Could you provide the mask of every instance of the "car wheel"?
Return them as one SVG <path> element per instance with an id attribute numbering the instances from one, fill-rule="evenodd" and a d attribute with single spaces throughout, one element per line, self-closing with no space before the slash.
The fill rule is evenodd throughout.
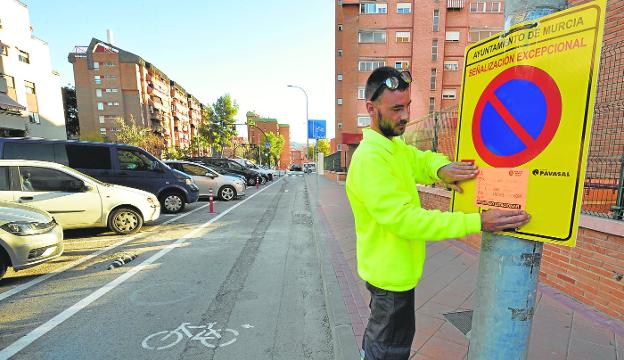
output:
<path id="1" fill-rule="evenodd" d="M 224 201 L 229 201 L 235 198 L 236 196 L 236 192 L 235 188 L 229 185 L 224 185 L 219 189 L 218 194 L 219 198 Z"/>
<path id="2" fill-rule="evenodd" d="M 116 208 L 111 214 L 110 213 L 108 224 L 109 229 L 114 232 L 118 234 L 131 234 L 137 232 L 142 226 L 144 221 L 142 215 L 137 211 L 128 207 Z"/>
<path id="3" fill-rule="evenodd" d="M 256 183 L 255 179 L 253 177 L 249 177 L 247 180 L 248 187 L 249 186 L 254 186 Z"/>
<path id="4" fill-rule="evenodd" d="M 179 192 L 173 191 L 167 191 L 161 195 L 159 200 L 162 208 L 164 212 L 169 213 L 179 213 L 184 209 L 185 205 L 185 200 L 183 196 Z"/>
<path id="5" fill-rule="evenodd" d="M 9 259 L 2 249 L 0 249 L 0 280 L 5 275 L 7 268 L 9 264 Z"/>

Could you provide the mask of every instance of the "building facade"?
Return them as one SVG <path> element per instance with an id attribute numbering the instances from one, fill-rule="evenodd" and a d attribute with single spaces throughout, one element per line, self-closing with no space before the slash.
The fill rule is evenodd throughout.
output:
<path id="1" fill-rule="evenodd" d="M 0 136 L 28 136 L 58 139 L 67 139 L 60 81 L 60 76 L 52 68 L 49 48 L 46 42 L 34 36 L 29 17 L 28 6 L 17 0 L 0 0 Z"/>
<path id="2" fill-rule="evenodd" d="M 342 152 L 342 166 L 347 167 L 352 153 L 361 141 L 361 129 L 370 125 L 370 118 L 366 110 L 364 91 L 367 78 L 373 70 L 381 66 L 390 66 L 410 71 L 413 79 L 411 90 L 411 120 L 456 103 L 461 85 L 462 64 L 465 46 L 503 30 L 503 1 L 489 1 L 449 0 L 418 2 L 401 0 L 373 1 L 343 0 L 336 2 L 336 22 L 335 26 L 336 50 L 335 57 L 336 69 L 335 80 L 336 100 L 335 109 L 336 149 Z"/>
<path id="3" fill-rule="evenodd" d="M 85 137 L 89 134 L 98 134 L 105 137 L 113 137 L 116 120 L 121 119 L 127 123 L 133 122 L 141 128 L 149 128 L 163 139 L 163 145 L 167 147 L 186 148 L 197 133 L 204 105 L 180 85 L 152 64 L 134 54 L 121 49 L 113 45 L 94 38 L 88 46 L 76 47 L 67 59 L 73 64 L 81 137 Z"/>
<path id="4" fill-rule="evenodd" d="M 280 169 L 285 169 L 291 164 L 290 144 L 289 131 L 290 129 L 288 124 L 279 124 L 276 118 L 264 118 L 253 112 L 249 112 L 246 114 L 247 118 L 247 124 L 248 144 L 264 149 L 263 137 L 265 134 L 272 133 L 282 136 L 284 139 L 284 146 L 280 154 L 277 166 Z"/>

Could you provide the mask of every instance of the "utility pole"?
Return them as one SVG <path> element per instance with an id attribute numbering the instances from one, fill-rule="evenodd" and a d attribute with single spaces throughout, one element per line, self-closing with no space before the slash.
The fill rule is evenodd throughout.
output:
<path id="1" fill-rule="evenodd" d="M 543 243 L 502 235 L 484 232 L 481 245 L 479 272 L 477 284 L 476 307 L 473 316 L 468 359 L 473 360 L 506 359 L 526 359 L 536 299 L 537 284 L 539 276 Z M 505 30 L 518 23 L 539 18 L 567 8 L 567 0 L 506 0 L 505 5 Z"/>

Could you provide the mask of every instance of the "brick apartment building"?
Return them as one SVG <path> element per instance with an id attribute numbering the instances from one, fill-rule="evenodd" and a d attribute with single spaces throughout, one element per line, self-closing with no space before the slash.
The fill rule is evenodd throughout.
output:
<path id="1" fill-rule="evenodd" d="M 370 125 L 370 119 L 365 108 L 364 90 L 366 81 L 372 70 L 383 65 L 409 70 L 413 79 L 411 90 L 411 118 L 414 119 L 456 103 L 461 85 L 462 63 L 465 46 L 503 30 L 503 0 L 492 1 L 446 0 L 421 2 L 397 0 L 389 0 L 385 2 L 347 0 L 336 2 L 335 54 L 336 74 L 336 101 L 335 108 L 336 150 L 341 151 L 341 165 L 348 168 L 349 158 L 362 138 L 361 129 Z"/>
<path id="2" fill-rule="evenodd" d="M 290 129 L 288 124 L 279 124 L 276 118 L 263 118 L 253 112 L 247 112 L 247 124 L 248 144 L 254 145 L 258 147 L 262 150 L 265 146 L 262 140 L 264 134 L 272 133 L 277 135 L 281 135 L 284 139 L 284 146 L 280 154 L 279 162 L 276 166 L 280 169 L 286 169 L 291 162 L 290 145 L 289 131 Z"/>
<path id="3" fill-rule="evenodd" d="M 182 87 L 153 65 L 140 57 L 103 41 L 93 38 L 88 46 L 76 47 L 68 57 L 69 62 L 73 64 L 81 134 L 97 133 L 103 136 L 111 136 L 114 129 L 114 122 L 121 117 L 128 124 L 132 118 L 139 127 L 151 129 L 163 139 L 163 144 L 167 147 L 186 148 L 197 133 L 204 105 Z"/>

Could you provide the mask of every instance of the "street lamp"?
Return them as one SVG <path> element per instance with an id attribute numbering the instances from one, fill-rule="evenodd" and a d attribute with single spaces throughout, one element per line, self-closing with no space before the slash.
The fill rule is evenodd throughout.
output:
<path id="1" fill-rule="evenodd" d="M 286 87 L 296 88 L 300 90 L 304 93 L 306 102 L 306 124 L 305 128 L 306 146 L 306 159 L 309 151 L 309 140 L 307 132 L 308 130 L 309 125 L 308 110 L 308 96 L 306 92 L 302 87 L 295 85 L 290 85 L 290 84 Z"/>

